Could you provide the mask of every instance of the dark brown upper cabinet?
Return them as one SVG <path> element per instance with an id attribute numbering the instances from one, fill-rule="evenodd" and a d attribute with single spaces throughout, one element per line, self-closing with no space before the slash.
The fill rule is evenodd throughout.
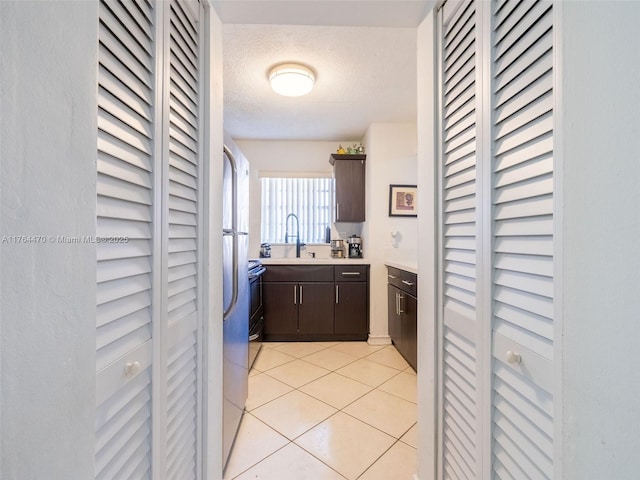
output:
<path id="1" fill-rule="evenodd" d="M 333 167 L 333 172 L 335 183 L 334 222 L 348 222 L 352 223 L 365 221 L 365 167 L 366 155 L 331 154 L 329 161 Z"/>

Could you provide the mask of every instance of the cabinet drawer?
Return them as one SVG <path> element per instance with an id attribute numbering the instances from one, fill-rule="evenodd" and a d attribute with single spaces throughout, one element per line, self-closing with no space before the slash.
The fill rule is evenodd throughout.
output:
<path id="1" fill-rule="evenodd" d="M 417 275 L 413 273 L 401 270 L 401 279 L 402 289 L 417 298 Z"/>
<path id="2" fill-rule="evenodd" d="M 388 283 L 414 296 L 417 297 L 417 276 L 416 274 L 388 266 L 387 268 L 388 272 Z"/>
<path id="3" fill-rule="evenodd" d="M 334 269 L 332 265 L 266 265 L 266 270 L 263 276 L 263 282 L 332 282 L 334 277 Z"/>
<path id="4" fill-rule="evenodd" d="M 387 278 L 389 284 L 401 289 L 403 289 L 402 278 L 402 270 L 393 267 L 387 266 L 388 273 Z"/>
<path id="5" fill-rule="evenodd" d="M 350 265 L 348 266 L 344 265 L 337 266 L 336 264 L 335 269 L 335 276 L 334 278 L 336 282 L 354 281 L 358 281 L 362 282 L 367 281 L 368 277 L 368 265 Z"/>

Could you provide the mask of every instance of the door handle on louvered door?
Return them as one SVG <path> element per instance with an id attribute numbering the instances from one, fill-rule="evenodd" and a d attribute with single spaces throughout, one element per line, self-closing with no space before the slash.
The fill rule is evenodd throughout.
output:
<path id="1" fill-rule="evenodd" d="M 125 376 L 129 378 L 133 377 L 138 374 L 141 368 L 141 366 L 140 362 L 136 361 L 134 362 L 128 362 L 125 367 Z"/>
<path id="2" fill-rule="evenodd" d="M 520 364 L 522 360 L 521 355 L 518 353 L 510 350 L 506 352 L 505 357 L 506 361 L 510 364 Z"/>

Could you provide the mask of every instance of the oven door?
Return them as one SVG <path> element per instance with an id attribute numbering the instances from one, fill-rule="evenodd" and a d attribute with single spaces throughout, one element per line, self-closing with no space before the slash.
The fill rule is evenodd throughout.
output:
<path id="1" fill-rule="evenodd" d="M 264 322 L 263 315 L 262 292 L 262 274 L 267 270 L 263 267 L 249 272 L 250 307 L 249 328 L 249 367 L 250 369 L 258 354 L 262 344 L 263 336 L 263 330 Z"/>
<path id="2" fill-rule="evenodd" d="M 262 344 L 263 336 L 263 331 L 264 321 L 261 316 L 258 321 L 252 328 L 249 333 L 249 368 L 251 368 L 260 350 Z"/>

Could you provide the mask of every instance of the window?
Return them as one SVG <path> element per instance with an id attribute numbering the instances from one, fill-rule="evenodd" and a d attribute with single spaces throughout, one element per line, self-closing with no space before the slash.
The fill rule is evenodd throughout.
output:
<path id="1" fill-rule="evenodd" d="M 300 226 L 300 241 L 304 243 L 325 243 L 325 232 L 331 221 L 331 211 L 333 188 L 333 179 L 329 177 L 302 178 L 262 177 L 261 182 L 262 191 L 261 204 L 261 242 L 274 243 L 284 243 L 286 232 L 290 236 L 289 241 L 294 244 L 296 231 L 295 220 L 289 219 L 287 230 L 287 216 L 292 213 L 298 217 Z"/>

